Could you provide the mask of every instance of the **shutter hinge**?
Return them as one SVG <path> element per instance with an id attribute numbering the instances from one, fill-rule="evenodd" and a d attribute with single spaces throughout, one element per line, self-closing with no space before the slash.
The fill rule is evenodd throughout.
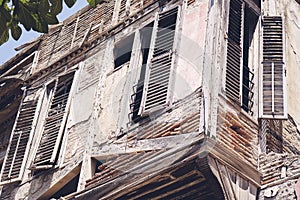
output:
<path id="1" fill-rule="evenodd" d="M 287 71 L 285 67 L 284 72 L 285 78 L 286 76 Z"/>

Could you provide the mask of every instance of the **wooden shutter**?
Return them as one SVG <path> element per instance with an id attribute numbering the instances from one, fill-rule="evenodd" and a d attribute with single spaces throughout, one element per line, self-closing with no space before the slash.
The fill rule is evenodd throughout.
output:
<path id="1" fill-rule="evenodd" d="M 262 99 L 261 108 L 261 117 L 266 118 L 286 118 L 285 93 L 285 77 L 283 45 L 283 25 L 282 18 L 277 16 L 265 16 L 263 19 L 263 52 L 262 75 L 262 93 L 261 101 Z"/>
<path id="2" fill-rule="evenodd" d="M 155 37 L 153 37 L 154 41 L 154 48 L 151 59 L 148 62 L 146 73 L 146 80 L 143 95 L 143 101 L 141 109 L 141 114 L 147 114 L 150 110 L 154 110 L 161 107 L 169 104 L 171 81 L 172 65 L 174 65 L 175 54 L 174 53 L 174 45 L 176 29 L 177 18 L 178 12 L 178 6 L 166 12 L 159 14 L 158 18 L 157 27 L 154 31 Z"/>
<path id="3" fill-rule="evenodd" d="M 16 181 L 20 181 L 23 175 L 29 149 L 30 143 L 31 138 L 35 128 L 35 118 L 37 110 L 38 104 L 38 96 L 35 91 L 31 90 L 32 91 L 28 91 L 24 92 L 24 96 L 20 106 L 14 126 L 12 132 L 9 144 L 4 162 L 2 167 L 1 176 L 1 183 L 11 182 Z"/>
<path id="4" fill-rule="evenodd" d="M 225 86 L 226 96 L 230 98 L 235 101 L 240 102 L 240 84 L 241 62 L 241 57 L 242 53 L 241 44 L 242 9 L 242 0 L 231 0 L 230 3 L 229 19 L 228 32 L 227 53 L 226 70 L 226 75 Z"/>
<path id="5" fill-rule="evenodd" d="M 58 79 L 54 88 L 54 94 L 51 100 L 50 105 L 45 122 L 42 136 L 36 155 L 34 162 L 33 168 L 47 168 L 52 167 L 56 163 L 58 152 L 63 134 L 65 126 L 65 122 L 67 117 L 67 109 L 69 102 L 69 96 L 74 76 L 74 72 Z"/>
<path id="6" fill-rule="evenodd" d="M 121 0 L 120 3 L 119 14 L 118 12 L 119 15 L 118 20 L 120 21 L 124 20 L 124 19 L 126 16 L 126 11 L 127 13 L 126 6 L 127 0 Z"/>

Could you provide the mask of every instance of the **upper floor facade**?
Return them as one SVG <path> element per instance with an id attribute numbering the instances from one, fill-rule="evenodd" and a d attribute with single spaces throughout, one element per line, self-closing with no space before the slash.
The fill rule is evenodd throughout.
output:
<path id="1" fill-rule="evenodd" d="M 249 189 L 249 199 L 254 198 L 261 185 L 259 154 L 271 151 L 298 154 L 300 149 L 298 143 L 299 100 L 297 79 L 299 43 L 297 37 L 299 20 L 298 15 L 299 5 L 295 0 L 281 1 L 232 0 L 228 1 L 201 0 L 189 1 L 143 1 L 117 0 L 108 2 L 104 1 L 95 8 L 86 7 L 60 24 L 51 27 L 48 33 L 21 47 L 20 53 L 0 67 L 1 109 L 1 154 L 2 166 L 0 182 L 3 186 L 2 197 L 38 199 L 58 198 L 72 193 L 81 198 L 94 188 L 118 176 L 117 170 L 108 170 L 114 166 L 118 171 L 123 159 L 128 160 L 132 155 L 146 157 L 143 161 L 132 159 L 126 169 L 134 171 L 136 167 L 151 161 L 157 154 L 146 154 L 167 150 L 165 160 L 176 148 L 187 149 L 197 143 L 203 144 L 203 138 L 211 138 L 213 142 L 208 145 L 215 149 L 210 157 L 227 164 L 237 177 L 246 181 Z M 218 176 L 214 174 L 217 178 L 214 183 L 221 194 L 227 188 L 217 182 Z M 213 170 L 204 176 L 203 182 L 210 180 Z M 213 168 L 217 168 L 209 158 L 206 164 Z M 78 198 L 72 194 L 67 198 Z"/>

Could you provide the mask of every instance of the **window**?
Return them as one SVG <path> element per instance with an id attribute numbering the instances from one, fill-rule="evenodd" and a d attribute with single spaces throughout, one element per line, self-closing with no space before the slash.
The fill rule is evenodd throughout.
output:
<path id="1" fill-rule="evenodd" d="M 279 16 L 264 16 L 263 19 L 263 50 L 262 75 L 261 82 L 262 80 L 261 89 L 261 97 L 262 103 L 260 109 L 261 112 L 260 115 L 263 118 L 286 118 L 287 116 L 285 102 L 285 74 L 283 46 L 283 19 Z"/>
<path id="2" fill-rule="evenodd" d="M 254 84 L 253 81 L 254 75 L 251 71 L 251 68 L 249 60 L 249 49 L 251 45 L 253 38 L 254 32 L 258 21 L 259 5 L 254 4 L 252 1 L 246 1 L 246 3 L 241 0 L 230 0 L 229 20 L 228 31 L 227 51 L 226 72 L 225 89 L 227 97 L 241 105 L 242 109 L 251 114 L 252 114 L 253 100 L 253 88 Z"/>
<path id="3" fill-rule="evenodd" d="M 54 166 L 57 162 L 63 136 L 65 129 L 65 123 L 68 115 L 69 99 L 70 94 L 75 72 L 70 73 L 57 79 L 54 84 L 50 84 L 47 89 L 47 94 L 53 94 L 51 97 L 49 109 L 45 121 L 42 135 L 33 165 L 31 169 L 39 169 L 50 168 Z"/>
<path id="4" fill-rule="evenodd" d="M 38 108 L 39 96 L 36 90 L 28 90 L 24 92 L 23 99 L 20 106 L 16 119 L 12 132 L 9 144 L 4 161 L 1 172 L 1 183 L 4 183 L 16 181 L 21 181 L 23 175 L 26 162 L 27 155 L 29 151 L 29 145 L 34 132 L 36 119 Z"/>
<path id="5" fill-rule="evenodd" d="M 27 70 L 30 70 L 30 73 L 36 67 L 38 59 L 38 51 L 34 51 L 34 52 L 30 54 L 20 61 L 15 65 L 8 70 L 4 72 L 1 73 L 1 75 L 2 77 L 7 76 L 11 76 L 16 75 L 18 76 L 26 74 L 23 72 L 27 72 Z"/>
<path id="6" fill-rule="evenodd" d="M 140 33 L 141 39 L 141 45 L 142 61 L 142 65 L 140 70 L 140 74 L 138 82 L 133 88 L 134 93 L 131 97 L 132 103 L 130 104 L 131 114 L 130 112 L 131 118 L 131 120 L 136 123 L 137 122 L 141 119 L 143 118 L 138 114 L 142 99 L 143 95 L 144 83 L 145 80 L 146 66 L 149 54 L 151 38 L 153 29 L 153 25 L 154 23 L 153 22 L 141 29 Z"/>
<path id="7" fill-rule="evenodd" d="M 131 56 L 133 44 L 134 38 L 134 34 L 131 35 L 125 38 L 116 44 L 115 45 L 113 52 L 114 54 L 114 67 L 115 69 L 121 67 L 121 66 L 127 64 L 125 63 L 129 63 Z"/>
<path id="8" fill-rule="evenodd" d="M 151 43 L 151 50 L 149 53 L 150 58 L 148 60 L 145 77 L 145 81 L 143 91 L 143 96 L 141 104 L 139 111 L 139 115 L 144 116 L 150 112 L 164 107 L 170 104 L 171 100 L 171 91 L 173 78 L 172 74 L 174 69 L 175 51 L 176 45 L 176 24 L 178 24 L 178 7 L 172 9 L 162 13 L 158 14 L 158 19 L 154 25 L 154 27 L 153 34 L 155 34 Z"/>

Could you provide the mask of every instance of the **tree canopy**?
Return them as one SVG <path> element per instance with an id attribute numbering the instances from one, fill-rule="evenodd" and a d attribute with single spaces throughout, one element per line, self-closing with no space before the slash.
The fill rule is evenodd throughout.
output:
<path id="1" fill-rule="evenodd" d="M 62 12 L 63 6 L 63 1 L 69 8 L 73 6 L 76 2 L 76 0 L 13 0 L 0 0 L 0 45 L 8 41 L 10 33 L 14 40 L 18 40 L 22 33 L 21 24 L 27 31 L 32 30 L 42 33 L 48 33 L 48 25 L 51 25 L 59 23 L 57 15 Z M 95 7 L 102 0 L 86 0 L 91 6 Z"/>

